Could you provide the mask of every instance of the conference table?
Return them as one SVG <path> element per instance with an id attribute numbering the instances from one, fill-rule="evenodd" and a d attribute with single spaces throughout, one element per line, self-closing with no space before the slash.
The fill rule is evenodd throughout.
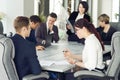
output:
<path id="1" fill-rule="evenodd" d="M 72 53 L 77 54 L 81 54 L 84 46 L 83 44 L 75 42 L 61 41 L 57 42 L 59 43 L 52 43 L 52 45 L 46 48 L 44 49 L 46 50 L 41 51 L 37 51 L 37 53 L 38 59 L 41 65 L 43 70 L 58 72 L 65 72 L 73 68 L 75 65 L 73 65 L 69 64 L 65 58 L 64 59 L 63 50 L 65 49 L 69 49 Z M 108 52 L 110 52 L 111 48 L 111 46 L 109 45 L 105 45 L 105 51 L 102 53 L 104 54 Z M 92 55 L 91 56 L 92 58 Z"/>

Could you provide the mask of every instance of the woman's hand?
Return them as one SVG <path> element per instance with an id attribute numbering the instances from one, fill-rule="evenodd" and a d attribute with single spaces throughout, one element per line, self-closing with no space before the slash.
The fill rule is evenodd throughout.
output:
<path id="1" fill-rule="evenodd" d="M 69 29 L 70 31 L 71 28 L 69 24 L 66 24 L 66 29 Z"/>
<path id="2" fill-rule="evenodd" d="M 76 60 L 75 62 L 75 59 L 71 58 L 67 58 L 67 61 L 71 64 L 75 64 Z"/>
<path id="3" fill-rule="evenodd" d="M 72 57 L 72 53 L 67 49 L 66 49 L 63 51 L 64 55 L 65 58 Z"/>

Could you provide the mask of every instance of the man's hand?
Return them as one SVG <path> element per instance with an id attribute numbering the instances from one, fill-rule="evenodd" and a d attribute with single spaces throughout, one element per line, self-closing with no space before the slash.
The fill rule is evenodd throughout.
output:
<path id="1" fill-rule="evenodd" d="M 43 40 L 42 43 L 44 46 L 46 44 L 46 40 Z"/>
<path id="2" fill-rule="evenodd" d="M 42 50 L 46 49 L 42 46 L 38 45 L 37 47 L 36 45 L 36 50 Z"/>

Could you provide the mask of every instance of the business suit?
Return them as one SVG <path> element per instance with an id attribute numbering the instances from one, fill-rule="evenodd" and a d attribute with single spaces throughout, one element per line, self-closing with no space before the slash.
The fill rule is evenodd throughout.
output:
<path id="1" fill-rule="evenodd" d="M 29 37 L 25 38 L 28 40 L 34 43 L 35 43 L 35 46 L 37 42 L 35 36 L 35 30 L 33 29 L 31 29 Z"/>
<path id="2" fill-rule="evenodd" d="M 73 26 L 75 22 L 75 20 L 77 17 L 79 13 L 80 12 L 73 11 L 75 12 L 71 13 L 70 17 L 68 19 Z M 89 21 L 90 23 L 90 16 L 86 14 L 84 14 L 83 18 Z"/>
<path id="3" fill-rule="evenodd" d="M 66 33 L 68 34 L 68 41 L 73 41 L 82 42 L 83 44 L 84 40 L 81 40 L 77 37 L 78 36 L 74 34 L 76 33 L 72 33 L 70 29 L 69 30 L 68 28 Z M 77 12 L 75 11 L 72 13 L 71 13 L 70 17 L 68 19 L 73 26 L 73 30 L 74 28 L 74 24 L 77 17 L 79 13 L 77 10 Z M 86 14 L 84 14 L 83 18 L 89 21 L 90 23 L 90 16 Z"/>
<path id="4" fill-rule="evenodd" d="M 54 33 L 52 34 L 48 34 L 47 27 L 47 24 L 45 23 L 40 23 L 42 24 L 38 27 L 37 28 L 35 32 L 35 36 L 38 44 L 42 44 L 42 41 L 47 39 L 47 37 L 48 35 L 52 35 L 52 39 L 51 42 L 56 41 L 54 42 L 58 42 L 59 38 L 58 34 L 58 30 L 57 26 L 53 25 L 52 31 L 53 29 Z"/>
<path id="5" fill-rule="evenodd" d="M 22 79 L 25 75 L 32 74 L 37 74 L 41 73 L 41 67 L 38 60 L 37 59 L 36 50 L 35 49 L 35 45 L 27 40 L 23 38 L 23 37 L 18 34 L 16 34 L 11 38 L 14 44 L 15 48 L 15 57 L 14 58 L 15 66 L 17 70 L 18 75 L 20 80 L 22 80 Z"/>

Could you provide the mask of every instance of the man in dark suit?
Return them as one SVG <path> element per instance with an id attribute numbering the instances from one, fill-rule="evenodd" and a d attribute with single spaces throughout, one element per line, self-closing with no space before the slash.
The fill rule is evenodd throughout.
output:
<path id="1" fill-rule="evenodd" d="M 47 19 L 46 23 L 41 23 L 41 25 L 36 29 L 35 33 L 36 39 L 38 44 L 50 46 L 48 45 L 52 45 L 48 42 L 47 43 L 47 38 L 51 36 L 52 38 L 51 37 L 51 42 L 55 41 L 55 43 L 57 43 L 59 39 L 58 30 L 57 26 L 54 25 L 55 22 L 57 18 L 57 15 L 54 13 L 50 13 Z"/>
<path id="2" fill-rule="evenodd" d="M 39 16 L 35 15 L 32 15 L 31 17 L 30 15 L 30 27 L 31 29 L 29 37 L 25 38 L 28 40 L 32 42 L 36 45 L 36 50 L 44 50 L 44 47 L 40 45 L 37 45 L 37 42 L 35 36 L 35 30 L 39 25 L 40 27 L 41 19 L 40 20 Z"/>
<path id="3" fill-rule="evenodd" d="M 31 41 L 30 43 L 27 39 L 26 41 L 26 37 L 28 37 L 30 33 L 30 29 L 31 30 L 29 26 L 29 19 L 27 17 L 19 16 L 14 20 L 14 27 L 16 31 L 16 34 L 11 38 L 14 44 L 15 48 L 15 55 L 14 59 L 15 65 L 19 78 L 19 80 L 22 80 L 23 77 L 29 74 L 33 74 L 37 75 L 35 74 L 40 74 L 41 72 L 41 67 L 37 58 L 35 46 Z"/>

